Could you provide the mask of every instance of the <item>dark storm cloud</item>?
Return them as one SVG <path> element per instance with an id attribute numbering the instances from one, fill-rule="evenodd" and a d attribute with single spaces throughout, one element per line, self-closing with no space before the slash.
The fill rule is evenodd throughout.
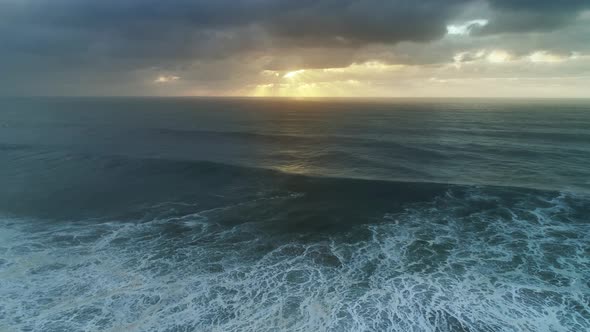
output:
<path id="1" fill-rule="evenodd" d="M 540 32 L 551 31 L 572 23 L 583 10 L 590 9 L 590 1 L 586 0 L 564 0 L 560 1 L 554 0 L 486 0 L 494 11 L 490 24 L 480 29 L 475 34 L 521 33 L 524 32 Z"/>
<path id="2" fill-rule="evenodd" d="M 328 42 L 347 42 L 364 44 L 370 42 L 395 43 L 401 41 L 428 41 L 440 38 L 446 33 L 446 23 L 453 15 L 457 14 L 460 5 L 469 2 L 465 0 L 449 0 L 445 1 L 425 0 L 419 2 L 411 1 L 384 1 L 380 0 L 346 1 L 325 0 L 317 2 L 311 5 L 284 13 L 272 20 L 270 27 L 274 33 L 285 37 L 316 40 L 323 43 Z"/>
<path id="3" fill-rule="evenodd" d="M 92 56 L 109 55 L 118 57 L 133 56 L 159 58 L 216 57 L 275 46 L 305 46 L 358 47 L 371 43 L 395 44 L 401 41 L 427 42 L 438 39 L 445 35 L 448 21 L 459 14 L 464 6 L 475 0 L 388 0 L 178 0 L 174 1 L 144 0 L 4 0 L 0 2 L 1 37 L 6 52 L 13 51 L 36 54 L 63 54 L 69 56 Z M 590 6 L 588 0 L 549 1 L 545 0 L 486 0 L 495 12 L 490 24 L 478 32 L 483 34 L 554 29 L 569 22 L 582 10 Z"/>
<path id="4" fill-rule="evenodd" d="M 567 12 L 578 11 L 584 8 L 588 8 L 590 6 L 587 0 L 510 0 L 487 0 L 493 7 L 502 10 L 532 11 L 555 12 L 555 11 L 562 12 Z"/>
<path id="5" fill-rule="evenodd" d="M 459 5 L 470 0 L 423 0 L 418 3 L 405 0 L 388 1 L 382 0 L 321 0 L 317 1 L 305 0 L 191 0 L 164 1 L 148 0 L 99 1 L 91 0 L 24 0 L 3 2 L 2 19 L 7 29 L 2 37 L 12 41 L 9 45 L 23 51 L 52 52 L 52 48 L 76 50 L 109 43 L 119 50 L 126 48 L 130 52 L 138 51 L 143 54 L 143 44 L 150 44 L 155 47 L 167 46 L 169 50 L 189 54 L 210 44 L 198 45 L 217 32 L 226 33 L 249 26 L 256 26 L 275 39 L 285 38 L 294 43 L 310 44 L 363 45 L 370 42 L 395 43 L 401 41 L 428 41 L 444 36 L 446 22 L 457 10 Z M 19 31 L 16 35 L 6 31 Z"/>

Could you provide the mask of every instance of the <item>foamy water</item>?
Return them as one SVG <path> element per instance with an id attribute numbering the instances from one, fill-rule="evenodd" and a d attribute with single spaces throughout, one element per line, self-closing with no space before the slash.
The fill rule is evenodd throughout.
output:
<path id="1" fill-rule="evenodd" d="M 62 222 L 3 217 L 0 224 L 0 331 L 278 331 L 588 331 L 590 326 L 590 227 L 581 209 L 588 208 L 589 198 L 572 194 L 511 193 L 483 188 L 456 188 L 427 202 L 408 204 L 403 210 L 385 214 L 378 220 L 367 220 L 345 232 L 316 234 L 276 232 L 243 215 L 244 223 L 231 226 L 215 223 L 221 216 L 241 207 L 232 205 L 171 217 L 148 217 L 133 221 L 105 220 L 100 219 Z M 295 202 L 303 196 L 294 194 L 257 200 L 255 204 L 261 207 L 277 201 Z M 147 209 L 165 211 L 192 204 L 167 202 Z"/>

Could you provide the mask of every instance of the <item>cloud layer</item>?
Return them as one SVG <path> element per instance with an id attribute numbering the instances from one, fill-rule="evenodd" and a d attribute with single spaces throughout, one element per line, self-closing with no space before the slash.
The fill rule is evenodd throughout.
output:
<path id="1" fill-rule="evenodd" d="M 535 64 L 549 64 L 560 67 L 546 74 L 556 78 L 567 71 L 565 63 L 575 63 L 579 66 L 578 75 L 586 73 L 585 57 L 572 58 L 571 54 L 587 54 L 590 1 L 584 0 L 553 1 L 543 0 L 298 0 L 102 0 L 0 0 L 0 69 L 5 74 L 0 86 L 0 94 L 59 94 L 63 95 L 138 94 L 253 94 L 263 86 L 288 83 L 274 82 L 294 70 L 318 70 L 334 68 L 362 68 L 364 64 L 379 63 L 385 66 L 407 66 L 416 78 L 441 74 L 461 77 L 464 66 L 457 66 L 457 62 L 473 63 L 477 53 L 496 54 L 496 62 L 479 63 L 486 75 L 502 72 L 491 65 L 530 56 L 538 60 Z M 376 92 L 375 83 L 386 87 L 392 73 L 373 72 L 358 83 Z M 329 86 L 328 76 L 302 83 Z M 522 62 L 518 68 L 524 75 L 531 72 Z M 337 84 L 356 81 L 342 78 Z M 502 58 L 498 54 L 512 54 Z"/>

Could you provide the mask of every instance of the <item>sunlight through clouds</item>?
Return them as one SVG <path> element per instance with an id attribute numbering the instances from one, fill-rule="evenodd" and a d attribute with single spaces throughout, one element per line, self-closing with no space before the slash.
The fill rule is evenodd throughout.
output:
<path id="1" fill-rule="evenodd" d="M 377 61 L 369 61 L 362 63 L 354 63 L 349 66 L 340 68 L 327 68 L 303 69 L 281 73 L 273 71 L 265 70 L 260 73 L 269 82 L 254 85 L 254 90 L 248 95 L 257 96 L 292 96 L 297 97 L 306 96 L 310 97 L 331 96 L 349 96 L 354 92 L 357 94 L 366 94 L 368 89 L 371 85 L 371 81 L 384 77 L 389 79 L 389 75 L 406 67 L 403 65 L 392 65 Z"/>
<path id="2" fill-rule="evenodd" d="M 487 59 L 489 62 L 494 63 L 504 63 L 509 61 L 513 59 L 513 56 L 508 52 L 504 50 L 493 50 L 488 54 Z"/>
<path id="3" fill-rule="evenodd" d="M 294 78 L 299 75 L 305 72 L 305 70 L 298 70 L 294 71 L 288 72 L 282 76 L 285 78 L 289 79 Z"/>
<path id="4" fill-rule="evenodd" d="M 474 81 L 491 77 L 537 77 L 538 92 L 529 89 L 522 97 L 547 96 L 542 83 L 556 77 L 590 76 L 590 43 L 585 42 L 590 34 L 590 1 L 435 0 L 407 1 L 398 0 L 342 1 L 325 0 L 303 1 L 277 0 L 238 1 L 228 0 L 178 1 L 126 1 L 123 7 L 115 0 L 27 1 L 25 7 L 18 1 L 0 1 L 0 45 L 0 64 L 4 76 L 13 78 L 0 83 L 0 95 L 80 95 L 247 96 L 255 94 L 274 95 L 419 96 L 439 94 L 444 85 L 463 79 Z M 472 96 L 477 84 L 470 84 L 461 95 Z M 590 79 L 570 91 L 582 91 L 581 86 L 590 89 Z M 516 81 L 513 91 L 520 90 Z"/>

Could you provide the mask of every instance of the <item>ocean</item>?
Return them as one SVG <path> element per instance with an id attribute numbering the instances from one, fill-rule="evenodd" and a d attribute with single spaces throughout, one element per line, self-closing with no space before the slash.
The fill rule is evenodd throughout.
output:
<path id="1" fill-rule="evenodd" d="M 0 331 L 441 331 L 536 331 L 590 331 L 590 100 L 376 99 L 329 99 L 307 100 L 231 98 L 38 98 L 5 98 L 0 100 Z"/>

